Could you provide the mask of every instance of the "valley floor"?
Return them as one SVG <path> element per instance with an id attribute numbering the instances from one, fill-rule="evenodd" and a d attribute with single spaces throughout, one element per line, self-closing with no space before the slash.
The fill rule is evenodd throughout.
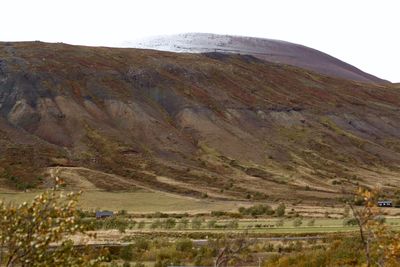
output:
<path id="1" fill-rule="evenodd" d="M 239 207 L 248 207 L 258 204 L 266 204 L 272 207 L 276 207 L 279 203 L 264 201 L 235 201 L 208 199 L 209 198 L 198 199 L 160 191 L 149 191 L 145 189 L 139 189 L 135 191 L 119 192 L 113 192 L 98 190 L 83 191 L 79 203 L 82 209 L 91 211 L 98 210 L 109 210 L 117 212 L 122 210 L 130 214 L 140 214 L 160 212 L 165 213 L 186 213 L 190 214 L 209 213 L 213 211 L 237 212 Z M 285 203 L 289 213 L 294 214 L 298 214 L 299 216 L 321 218 L 327 217 L 334 218 L 343 218 L 344 205 L 322 205 L 318 206 L 305 204 Z M 27 192 L 8 191 L 0 190 L 0 200 L 18 203 L 28 202 L 34 199 L 34 197 L 44 191 L 40 190 L 35 190 Z M 400 216 L 400 208 L 382 208 L 386 215 L 395 217 Z M 69 193 L 69 190 L 64 191 Z"/>

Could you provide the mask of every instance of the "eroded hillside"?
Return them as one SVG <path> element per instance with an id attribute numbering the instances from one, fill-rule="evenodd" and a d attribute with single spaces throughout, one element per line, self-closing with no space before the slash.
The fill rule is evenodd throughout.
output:
<path id="1" fill-rule="evenodd" d="M 239 199 L 303 199 L 307 201 L 335 201 L 358 184 L 374 185 L 379 183 L 387 193 L 399 184 L 400 142 L 400 90 L 391 84 L 374 85 L 332 78 L 290 66 L 265 62 L 251 56 L 227 55 L 218 53 L 198 54 L 183 54 L 146 50 L 86 47 L 31 42 L 29 43 L 0 43 L 0 182 L 3 188 L 22 188 L 45 185 L 47 167 L 64 166 L 82 172 L 82 168 L 111 174 L 127 181 L 124 187 L 114 181 L 107 183 L 108 175 L 85 174 L 95 186 L 109 190 L 122 190 L 137 186 L 200 197 Z"/>

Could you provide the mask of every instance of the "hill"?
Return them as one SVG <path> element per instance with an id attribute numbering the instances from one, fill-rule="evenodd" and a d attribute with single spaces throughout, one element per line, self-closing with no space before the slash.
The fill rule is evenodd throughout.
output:
<path id="1" fill-rule="evenodd" d="M 128 190 L 141 187 L 197 197 L 250 200 L 300 200 L 311 202 L 335 202 L 359 184 L 370 185 L 381 184 L 385 193 L 393 192 L 399 183 L 400 123 L 400 92 L 394 85 L 365 83 L 329 77 L 296 67 L 264 61 L 253 56 L 216 53 L 190 54 L 174 53 L 150 50 L 88 47 L 32 42 L 22 43 L 0 43 L 0 187 L 21 189 L 44 186 L 49 183 L 46 173 L 58 166 L 68 168 L 68 173 L 75 171 L 76 177 L 86 177 L 96 187 L 107 190 Z"/>
<path id="2" fill-rule="evenodd" d="M 314 49 L 301 45 L 278 40 L 249 37 L 224 35 L 201 33 L 188 33 L 181 34 L 151 37 L 147 39 L 123 43 L 123 46 L 127 47 L 138 48 L 152 49 L 175 52 L 201 53 L 210 52 L 218 52 L 249 55 L 272 62 L 292 65 L 310 70 L 326 75 L 346 79 L 365 82 L 382 83 L 388 82 L 370 74 L 366 73 L 355 67 L 329 55 Z"/>

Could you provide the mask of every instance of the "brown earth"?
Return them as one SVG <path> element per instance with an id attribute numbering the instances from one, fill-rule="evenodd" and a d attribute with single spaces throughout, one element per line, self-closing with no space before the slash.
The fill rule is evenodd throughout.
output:
<path id="1" fill-rule="evenodd" d="M 180 54 L 147 50 L 86 47 L 35 42 L 21 43 L 0 43 L 0 187 L 24 189 L 46 184 L 46 168 L 59 166 L 91 169 L 89 184 L 105 190 L 127 190 L 136 186 L 197 197 L 209 197 L 222 199 L 287 200 L 313 202 L 337 202 L 343 195 L 361 184 L 371 186 L 380 184 L 385 194 L 391 194 L 399 184 L 400 142 L 400 92 L 395 85 L 354 82 L 320 75 L 313 72 L 291 66 L 266 62 L 251 56 L 230 55 L 218 53 L 198 54 Z"/>

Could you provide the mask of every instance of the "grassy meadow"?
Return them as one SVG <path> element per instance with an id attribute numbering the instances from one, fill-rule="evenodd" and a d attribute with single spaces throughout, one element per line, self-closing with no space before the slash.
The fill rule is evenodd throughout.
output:
<path id="1" fill-rule="evenodd" d="M 132 192 L 118 192 L 96 191 L 90 191 L 84 192 L 80 198 L 80 204 L 82 208 L 86 210 L 105 209 L 114 211 L 125 210 L 131 213 L 169 212 L 184 212 L 193 213 L 208 212 L 214 210 L 219 210 L 234 211 L 238 209 L 240 203 L 229 201 L 218 201 L 203 199 L 197 199 L 159 192 L 154 192 L 142 190 Z M 33 191 L 31 192 L 0 192 L 0 200 L 9 201 L 16 203 L 22 203 L 26 201 L 30 201 L 41 192 L 37 191 Z"/>
<path id="2" fill-rule="evenodd" d="M 182 214 L 187 213 L 189 224 L 185 227 L 179 227 L 180 219 L 175 219 L 176 226 L 164 230 L 162 226 L 151 228 L 155 220 L 167 220 L 164 218 L 121 218 L 127 221 L 127 227 L 131 221 L 135 221 L 137 227 L 128 227 L 129 231 L 140 232 L 146 232 L 155 230 L 165 232 L 212 232 L 216 233 L 221 232 L 247 232 L 265 234 L 291 234 L 328 233 L 356 231 L 357 227 L 343 224 L 344 218 L 322 218 L 319 213 L 315 218 L 307 216 L 300 216 L 296 217 L 295 213 L 290 214 L 285 217 L 279 218 L 268 216 L 262 216 L 257 218 L 245 217 L 241 218 L 227 217 L 214 217 L 206 215 L 213 211 L 221 211 L 237 213 L 240 206 L 249 206 L 255 203 L 234 201 L 227 201 L 204 199 L 198 199 L 161 192 L 154 191 L 140 190 L 132 192 L 111 192 L 96 190 L 83 192 L 80 198 L 79 203 L 82 209 L 89 211 L 102 210 L 123 211 L 135 216 L 135 214 L 174 213 Z M 3 192 L 0 192 L 0 200 L 8 202 L 21 203 L 30 201 L 41 191 L 21 192 Z M 400 218 L 396 216 L 387 216 L 386 223 L 395 229 L 400 229 Z M 194 218 L 196 214 L 202 214 L 202 223 L 201 227 L 195 229 L 191 227 L 190 221 Z M 143 222 L 145 226 L 139 229 L 137 226 L 139 222 Z M 234 228 L 228 225 L 233 222 L 237 225 Z M 214 226 L 210 227 L 209 221 L 214 221 Z M 294 220 L 302 221 L 297 226 Z"/>

